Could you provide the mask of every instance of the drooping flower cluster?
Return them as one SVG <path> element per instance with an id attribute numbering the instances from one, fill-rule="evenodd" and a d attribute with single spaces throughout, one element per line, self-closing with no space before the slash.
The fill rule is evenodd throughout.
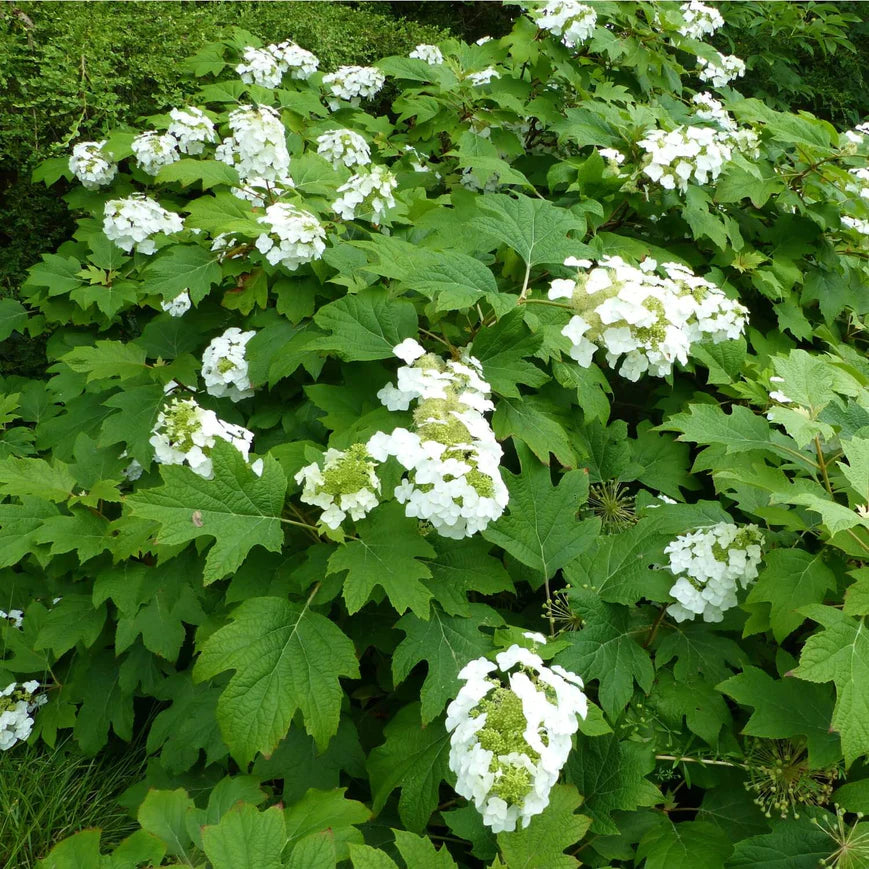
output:
<path id="1" fill-rule="evenodd" d="M 697 0 L 691 0 L 691 2 L 684 3 L 679 7 L 685 23 L 678 31 L 684 36 L 696 39 L 702 39 L 705 34 L 711 35 L 726 22 L 716 8 L 705 5 Z"/>
<path id="2" fill-rule="evenodd" d="M 550 0 L 541 8 L 535 10 L 534 20 L 538 27 L 548 31 L 559 37 L 565 46 L 572 48 L 588 40 L 594 32 L 597 16 L 593 8 L 575 0 Z"/>
<path id="3" fill-rule="evenodd" d="M 300 265 L 320 258 L 325 250 L 325 231 L 316 216 L 291 204 L 285 203 L 277 203 L 268 207 L 264 216 L 260 217 L 257 222 L 268 227 L 269 231 L 258 236 L 255 243 L 256 247 L 272 265 L 280 263 L 284 268 L 293 271 Z"/>
<path id="4" fill-rule="evenodd" d="M 106 142 L 81 142 L 76 144 L 69 159 L 69 168 L 86 189 L 96 190 L 111 183 L 118 171 L 117 164 L 105 155 L 102 149 Z"/>
<path id="5" fill-rule="evenodd" d="M 336 190 L 340 195 L 334 202 L 332 208 L 342 219 L 351 220 L 355 218 L 358 210 L 364 213 L 371 212 L 375 223 L 381 222 L 388 209 L 395 206 L 393 192 L 397 185 L 397 179 L 391 171 L 382 165 L 371 165 L 370 167 L 354 175 Z"/>
<path id="6" fill-rule="evenodd" d="M 691 100 L 697 108 L 696 117 L 713 123 L 720 128 L 719 141 L 726 142 L 734 148 L 752 159 L 757 159 L 759 152 L 758 148 L 759 142 L 758 134 L 750 127 L 741 128 L 719 100 L 715 99 L 709 92 L 702 92 L 694 95 Z"/>
<path id="7" fill-rule="evenodd" d="M 301 469 L 295 476 L 296 482 L 304 485 L 300 500 L 324 509 L 320 519 L 333 530 L 339 527 L 348 514 L 355 520 L 363 519 L 379 502 L 380 482 L 376 473 L 376 466 L 364 444 L 355 444 L 345 451 L 328 449 L 324 456 L 324 464 L 322 468 L 315 462 Z"/>
<path id="8" fill-rule="evenodd" d="M 701 185 L 718 177 L 726 163 L 731 159 L 733 151 L 730 137 L 710 127 L 680 126 L 670 132 L 659 129 L 650 129 L 639 143 L 647 155 L 643 173 L 666 189 L 678 189 L 682 192 L 686 192 L 690 179 Z"/>
<path id="9" fill-rule="evenodd" d="M 492 80 L 501 78 L 500 72 L 491 66 L 480 71 L 470 73 L 466 76 L 473 86 L 481 86 L 490 84 Z"/>
<path id="10" fill-rule="evenodd" d="M 290 74 L 291 78 L 299 80 L 307 80 L 316 72 L 319 66 L 319 60 L 316 55 L 289 40 L 280 43 L 271 45 L 267 47 Z"/>
<path id="11" fill-rule="evenodd" d="M 231 327 L 220 336 L 213 339 L 203 353 L 201 373 L 208 393 L 217 397 L 228 396 L 234 403 L 250 397 L 254 393 L 248 374 L 248 362 L 245 356 L 246 344 L 257 333 L 253 331 L 243 331 L 236 327 Z"/>
<path id="12" fill-rule="evenodd" d="M 338 129 L 328 131 L 317 138 L 317 153 L 331 162 L 335 169 L 342 164 L 347 167 L 368 165 L 371 161 L 369 145 L 361 135 L 349 129 Z"/>
<path id="13" fill-rule="evenodd" d="M 441 65 L 444 61 L 444 57 L 439 47 L 435 45 L 423 44 L 419 44 L 410 52 L 409 57 L 422 60 L 431 65 Z"/>
<path id="14" fill-rule="evenodd" d="M 175 318 L 183 316 L 191 307 L 191 301 L 188 290 L 184 290 L 172 299 L 161 302 L 161 307 L 164 312 Z"/>
<path id="15" fill-rule="evenodd" d="M 627 264 L 619 257 L 603 257 L 595 268 L 589 260 L 566 259 L 565 265 L 579 267 L 577 279 L 555 279 L 548 293 L 550 300 L 568 299 L 575 314 L 561 332 L 572 344 L 568 354 L 583 367 L 588 367 L 598 346 L 606 351 L 608 364 L 614 368 L 622 357 L 619 374 L 634 382 L 645 372 L 661 377 L 669 374 L 675 361 L 685 364 L 692 343 L 708 340 L 715 343 L 739 337 L 745 326 L 747 308 L 730 299 L 716 286 L 679 263 L 664 263 L 660 267 L 665 276 L 657 275 L 658 263 L 649 257 L 638 267 Z"/>
<path id="16" fill-rule="evenodd" d="M 23 611 L 16 609 L 12 609 L 7 612 L 7 611 L 0 609 L 0 621 L 8 621 L 13 628 L 21 628 L 23 624 Z"/>
<path id="17" fill-rule="evenodd" d="M 315 55 L 290 41 L 277 44 L 272 44 L 263 49 L 252 47 L 244 48 L 243 61 L 236 68 L 243 82 L 256 84 L 268 88 L 276 88 L 280 86 L 284 75 L 288 70 L 293 78 L 306 80 L 318 69 L 319 61 Z"/>
<path id="18" fill-rule="evenodd" d="M 247 459 L 254 434 L 241 426 L 228 423 L 218 418 L 213 411 L 200 407 L 193 398 L 171 398 L 158 415 L 149 443 L 155 448 L 155 459 L 158 463 L 174 465 L 188 464 L 193 472 L 209 480 L 213 475 L 211 451 L 217 439 L 221 439 L 233 445 Z"/>
<path id="19" fill-rule="evenodd" d="M 26 740 L 30 736 L 34 724 L 33 713 L 48 701 L 45 694 L 34 696 L 40 687 L 37 681 L 33 680 L 23 683 L 11 683 L 0 691 L 0 750 L 7 750 L 13 747 L 17 742 Z"/>
<path id="20" fill-rule="evenodd" d="M 755 524 L 741 527 L 731 523 L 722 522 L 709 527 L 697 529 L 679 537 L 666 547 L 665 553 L 669 555 L 669 569 L 678 579 L 668 592 L 677 600 L 666 609 L 676 621 L 681 622 L 702 614 L 705 622 L 718 622 L 723 620 L 723 612 L 737 605 L 736 591 L 739 587 L 746 588 L 757 578 L 764 536 Z"/>
<path id="21" fill-rule="evenodd" d="M 106 201 L 104 208 L 104 217 L 103 230 L 106 236 L 124 251 L 129 252 L 135 247 L 138 252 L 149 255 L 154 253 L 156 246 L 153 236 L 161 233 L 169 235 L 183 230 L 183 221 L 180 216 L 163 208 L 154 200 L 141 193 L 133 193 L 128 198 Z"/>
<path id="22" fill-rule="evenodd" d="M 406 515 L 427 521 L 444 537 L 459 539 L 483 530 L 504 512 L 509 496 L 498 468 L 502 450 L 483 414 L 494 407 L 489 397 L 491 387 L 482 379 L 480 362 L 465 353 L 460 361 L 442 359 L 426 352 L 416 341 L 409 339 L 394 348 L 395 355 L 407 362 L 397 373 L 397 386 L 389 384 L 377 392 L 381 402 L 391 410 L 407 410 L 414 401 L 414 431 L 398 427 L 389 434 L 378 432 L 368 441 L 368 451 L 375 460 L 384 461 L 392 455 L 409 473 L 395 490 L 396 499 L 405 505 Z"/>
<path id="23" fill-rule="evenodd" d="M 182 109 L 174 108 L 170 111 L 171 122 L 167 131 L 178 140 L 178 148 L 183 154 L 196 155 L 203 153 L 205 144 L 214 142 L 216 138 L 214 124 L 204 111 L 194 106 L 189 106 Z"/>
<path id="24" fill-rule="evenodd" d="M 328 74 L 323 77 L 323 83 L 329 87 L 331 94 L 337 99 L 329 105 L 334 110 L 341 107 L 337 100 L 345 100 L 354 106 L 358 106 L 362 98 L 370 99 L 377 95 L 385 83 L 385 76 L 382 71 L 374 67 L 350 66 L 342 66 L 333 73 Z"/>
<path id="25" fill-rule="evenodd" d="M 745 74 L 746 67 L 744 62 L 735 55 L 726 56 L 718 52 L 718 59 L 714 61 L 709 61 L 701 57 L 696 58 L 701 68 L 697 76 L 702 80 L 709 82 L 715 87 L 722 87 L 732 80 Z"/>
<path id="26" fill-rule="evenodd" d="M 245 104 L 230 113 L 228 121 L 233 135 L 224 140 L 217 148 L 215 155 L 217 159 L 235 167 L 242 179 L 261 179 L 284 182 L 288 173 L 290 158 L 286 143 L 284 127 L 276 110 L 267 106 L 252 107 Z"/>
<path id="27" fill-rule="evenodd" d="M 458 674 L 465 683 L 447 710 L 446 729 L 451 732 L 450 768 L 457 775 L 456 792 L 473 802 L 485 823 L 495 833 L 515 830 L 518 822 L 524 827 L 548 806 L 550 790 L 555 783 L 572 747 L 571 738 L 578 728 L 578 719 L 587 716 L 587 699 L 582 691 L 583 679 L 556 664 L 548 668 L 537 653 L 516 645 L 496 655 L 497 665 L 484 657 L 470 661 Z M 532 635 L 536 641 L 542 640 L 541 635 Z"/>
<path id="28" fill-rule="evenodd" d="M 175 162 L 180 159 L 177 139 L 169 133 L 162 134 L 157 131 L 153 130 L 141 134 L 132 141 L 131 146 L 139 167 L 148 174 L 157 175 L 161 168 Z"/>

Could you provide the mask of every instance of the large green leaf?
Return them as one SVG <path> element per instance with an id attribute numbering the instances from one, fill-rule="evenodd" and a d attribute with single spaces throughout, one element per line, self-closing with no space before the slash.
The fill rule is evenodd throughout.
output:
<path id="1" fill-rule="evenodd" d="M 192 302 L 197 303 L 207 296 L 212 286 L 221 282 L 222 270 L 216 259 L 216 255 L 201 247 L 195 246 L 175 246 L 155 259 L 142 273 L 148 292 L 161 295 L 166 299 L 171 299 L 188 289 Z"/>
<path id="2" fill-rule="evenodd" d="M 641 838 L 637 851 L 637 859 L 645 858 L 644 869 L 696 869 L 701 866 L 705 869 L 724 869 L 725 863 L 733 848 L 727 836 L 716 825 L 703 821 L 688 821 L 674 824 L 669 818 L 664 818 Z"/>

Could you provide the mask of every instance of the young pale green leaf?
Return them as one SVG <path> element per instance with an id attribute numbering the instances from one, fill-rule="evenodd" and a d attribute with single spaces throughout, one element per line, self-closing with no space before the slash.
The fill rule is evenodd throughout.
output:
<path id="1" fill-rule="evenodd" d="M 394 830 L 396 845 L 398 850 L 408 867 L 426 867 L 426 869 L 459 869 L 444 844 L 438 850 L 430 839 L 402 830 Z"/>
<path id="2" fill-rule="evenodd" d="M 162 466 L 163 487 L 139 491 L 127 499 L 133 515 L 159 522 L 158 543 L 175 546 L 206 535 L 216 539 L 206 558 L 204 575 L 206 583 L 220 579 L 234 572 L 254 546 L 259 545 L 274 553 L 280 551 L 283 541 L 281 517 L 287 485 L 287 480 L 278 462 L 270 457 L 265 457 L 262 475 L 258 477 L 252 471 L 239 451 L 220 440 L 213 447 L 214 480 L 205 480 L 184 467 Z"/>
<path id="3" fill-rule="evenodd" d="M 7 457 L 0 462 L 0 494 L 16 496 L 20 498 L 39 499 L 55 502 L 66 502 L 73 494 L 76 482 L 66 463 L 56 460 L 50 463 L 44 459 Z"/>
<path id="4" fill-rule="evenodd" d="M 367 765 L 373 796 L 373 808 L 376 815 L 382 809 L 393 790 L 401 788 L 398 809 L 402 821 L 409 830 L 421 833 L 425 828 L 433 811 L 437 808 L 440 782 L 448 777 L 449 736 L 440 718 L 424 727 L 420 722 L 420 704 L 414 703 L 402 708 L 384 729 L 385 742 L 369 753 Z"/>
<path id="5" fill-rule="evenodd" d="M 358 677 L 358 666 L 352 642 L 327 618 L 311 610 L 309 606 L 271 597 L 246 599 L 232 614 L 232 622 L 209 637 L 203 647 L 194 670 L 194 677 L 199 681 L 213 677 L 230 668 L 236 671 L 220 697 L 217 713 L 224 739 L 241 763 L 248 763 L 258 751 L 269 755 L 286 733 L 297 710 L 301 710 L 307 731 L 323 749 L 338 728 L 342 691 L 338 680 L 340 676 Z"/>
<path id="6" fill-rule="evenodd" d="M 860 616 L 869 615 L 869 567 L 862 567 L 849 573 L 857 580 L 847 588 L 845 597 L 844 610 L 845 614 Z M 2 519 L 2 513 L 0 513 L 0 519 Z"/>
<path id="7" fill-rule="evenodd" d="M 387 855 L 381 850 L 365 844 L 351 844 L 349 851 L 353 869 L 398 869 L 398 865 Z"/>
<path id="8" fill-rule="evenodd" d="M 326 831 L 331 835 L 338 859 L 346 859 L 349 844 L 363 842 L 362 835 L 356 827 L 370 820 L 371 812 L 363 803 L 346 798 L 346 788 L 337 788 L 327 791 L 312 789 L 307 790 L 303 798 L 288 808 L 285 813 L 288 842 L 293 854 L 298 844 L 314 834 Z"/>
<path id="9" fill-rule="evenodd" d="M 285 865 L 285 869 L 335 869 L 337 863 L 336 846 L 332 830 L 325 830 L 321 832 L 310 834 L 297 843 Z"/>
<path id="10" fill-rule="evenodd" d="M 82 867 L 99 867 L 103 865 L 100 854 L 100 847 L 101 831 L 97 829 L 78 832 L 56 844 L 51 851 L 39 864 L 40 869 L 82 869 Z"/>
<path id="11" fill-rule="evenodd" d="M 274 806 L 262 812 L 252 805 L 241 803 L 222 817 L 217 825 L 204 827 L 202 831 L 203 847 L 214 869 L 282 869 L 283 864 L 281 857 L 286 840 L 286 833 L 283 813 L 280 807 Z"/>
<path id="12" fill-rule="evenodd" d="M 186 822 L 188 812 L 194 808 L 194 804 L 183 787 L 173 790 L 149 790 L 138 810 L 137 819 L 142 828 L 166 843 L 168 853 L 186 860 L 188 851 L 192 845 Z"/>
<path id="13" fill-rule="evenodd" d="M 842 441 L 842 450 L 848 463 L 838 462 L 837 464 L 853 490 L 857 495 L 859 504 L 864 507 L 869 505 L 869 438 L 856 437 Z"/>
<path id="14" fill-rule="evenodd" d="M 588 831 L 591 821 L 590 817 L 575 813 L 584 800 L 573 785 L 556 785 L 550 793 L 549 804 L 543 813 L 534 817 L 526 828 L 498 834 L 497 841 L 503 864 L 511 869 L 572 869 L 581 865 L 577 859 L 563 852 L 569 848 L 578 844 Z"/>
<path id="15" fill-rule="evenodd" d="M 398 503 L 389 503 L 380 507 L 371 515 L 357 524 L 358 539 L 347 541 L 329 557 L 328 574 L 347 571 L 343 592 L 349 613 L 355 613 L 367 603 L 376 587 L 382 588 L 397 611 L 402 613 L 409 609 L 421 618 L 427 619 L 432 592 L 420 581 L 431 577 L 431 570 L 419 558 L 432 558 L 435 553 L 431 546 L 419 533 L 417 521 L 405 516 L 403 508 Z"/>

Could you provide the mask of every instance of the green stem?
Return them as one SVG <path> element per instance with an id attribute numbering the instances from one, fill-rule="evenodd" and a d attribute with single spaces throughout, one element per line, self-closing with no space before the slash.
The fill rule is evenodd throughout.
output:
<path id="1" fill-rule="evenodd" d="M 525 301 L 528 291 L 528 286 L 530 277 L 531 267 L 530 263 L 526 265 L 526 269 L 522 288 L 520 293 L 519 300 L 521 302 Z"/>

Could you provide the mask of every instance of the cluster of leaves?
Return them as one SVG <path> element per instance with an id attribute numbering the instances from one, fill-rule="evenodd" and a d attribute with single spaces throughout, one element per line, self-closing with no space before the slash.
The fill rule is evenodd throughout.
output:
<path id="1" fill-rule="evenodd" d="M 272 90 L 239 82 L 232 71 L 250 33 L 202 48 L 186 65 L 200 83 L 194 98 L 225 130 L 228 112 L 250 101 L 280 110 L 292 156 L 290 200 L 321 217 L 329 242 L 323 258 L 290 273 L 255 254 L 261 209 L 232 195 L 236 171 L 211 159 L 183 159 L 150 178 L 128 161 L 109 189 L 74 188 L 65 198 L 78 217 L 76 234 L 29 273 L 24 300 L 0 303 L 1 335 L 45 336 L 49 377 L 4 377 L 0 442 L 0 551 L 4 604 L 25 610 L 22 629 L 0 621 L 0 683 L 34 677 L 46 683 L 50 701 L 37 714 L 36 735 L 51 745 L 68 728 L 86 753 L 147 729 L 148 774 L 128 797 L 142 828 L 101 861 L 99 832 L 83 832 L 54 849 L 46 867 L 159 865 L 163 859 L 216 867 L 452 866 L 535 867 L 606 866 L 809 866 L 836 853 L 846 835 L 826 800 L 786 819 L 764 817 L 745 785 L 761 783 L 763 748 L 784 745 L 795 784 L 822 773 L 836 782 L 835 803 L 850 811 L 867 810 L 869 549 L 869 364 L 865 361 L 867 246 L 840 218 L 867 216 L 848 169 L 865 167 L 865 157 L 826 121 L 771 109 L 728 88 L 720 95 L 730 113 L 760 134 L 759 158 L 734 157 L 715 184 L 660 190 L 640 173 L 644 132 L 690 122 L 695 54 L 709 47 L 676 34 L 680 14 L 672 4 L 600 3 L 594 37 L 575 54 L 520 15 L 509 36 L 477 46 L 444 41 L 442 66 L 397 56 L 378 62 L 394 89 L 385 113 L 326 108 L 319 75 Z M 384 480 L 384 502 L 345 534 L 328 534 L 299 499 L 294 474 L 329 447 L 343 450 L 404 418 L 381 407 L 375 393 L 395 375 L 394 346 L 411 337 L 438 354 L 470 345 L 494 391 L 493 428 L 503 447 L 510 506 L 483 534 L 456 543 L 422 527 L 388 497 L 398 480 Z M 453 790 L 443 713 L 466 661 L 510 646 L 523 630 L 549 628 L 548 657 L 582 676 L 594 702 L 548 809 L 525 830 L 493 836 Z M 692 350 L 692 361 L 664 381 L 628 383 L 603 366 L 579 367 L 566 356 L 565 310 L 541 302 L 566 257 L 679 261 L 718 283 L 752 310 L 746 338 Z M 229 444 L 214 446 L 214 480 L 153 463 L 149 438 L 170 379 L 196 390 L 202 349 L 229 325 L 257 331 L 246 349 L 256 396 L 239 404 L 198 394 L 197 401 L 254 432 L 260 477 Z M 759 580 L 719 625 L 672 622 L 665 548 L 679 533 L 721 521 L 760 524 L 768 541 Z M 339 125 L 362 132 L 400 181 L 385 225 L 334 220 L 329 206 L 348 175 L 316 155 L 316 135 Z M 153 256 L 119 251 L 101 231 L 104 202 L 144 187 L 186 222 Z M 226 259 L 209 248 L 221 232 L 237 238 L 246 255 Z M 160 306 L 186 288 L 196 307 L 174 320 Z M 125 161 L 135 130 L 112 133 L 105 149 Z M 478 88 L 464 74 L 492 65 L 502 76 Z M 63 158 L 37 173 L 47 185 L 70 173 Z M 618 147 L 627 158 L 616 174 L 599 150 Z M 631 499 L 615 516 L 605 496 L 618 488 Z M 147 471 L 132 485 L 122 473 L 132 457 Z"/>

